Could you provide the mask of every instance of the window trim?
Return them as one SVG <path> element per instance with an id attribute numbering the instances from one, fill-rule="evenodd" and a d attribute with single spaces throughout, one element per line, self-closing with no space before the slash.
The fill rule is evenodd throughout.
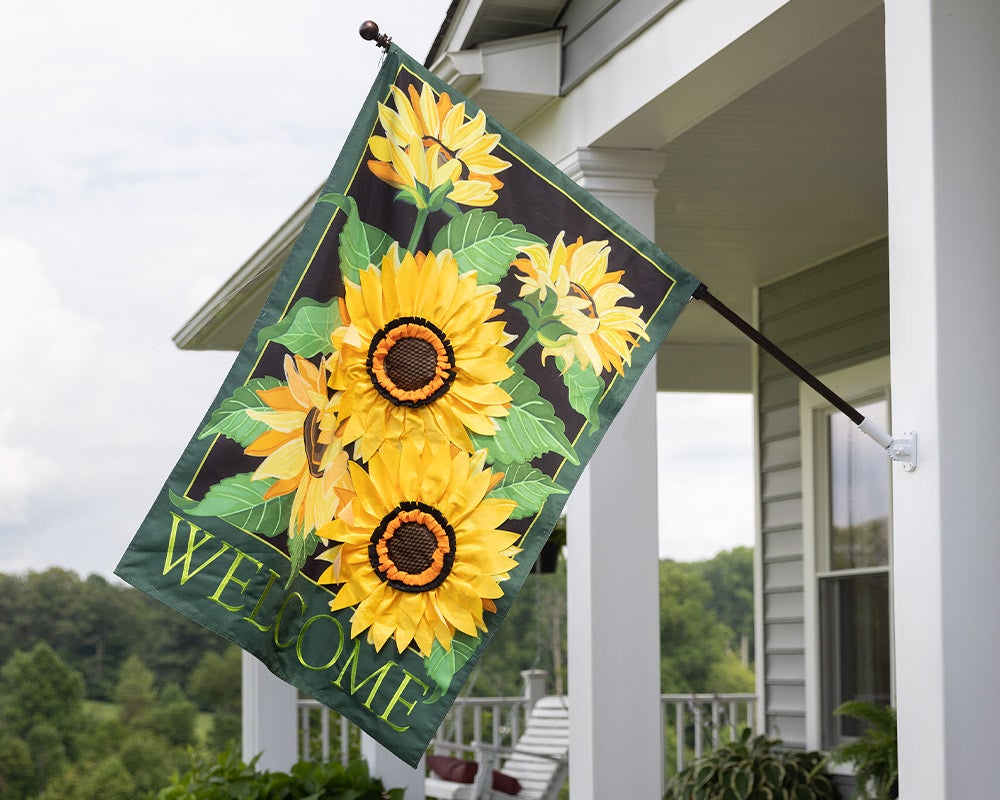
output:
<path id="1" fill-rule="evenodd" d="M 894 667 L 894 615 L 892 611 L 893 580 L 892 527 L 890 518 L 889 566 L 830 572 L 817 532 L 827 527 L 818 517 L 829 507 L 829 466 L 827 460 L 817 463 L 817 454 L 826 452 L 826 426 L 819 423 L 834 406 L 805 384 L 800 384 L 799 396 L 800 448 L 802 477 L 803 563 L 803 601 L 804 605 L 806 748 L 818 750 L 822 747 L 822 684 L 820 651 L 819 586 L 821 577 L 854 573 L 887 573 L 889 582 L 890 632 L 891 695 L 895 696 Z M 823 383 L 850 403 L 860 403 L 883 396 L 889 401 L 891 408 L 889 357 L 883 357 L 820 376 Z M 849 766 L 839 765 L 831 770 L 839 774 L 853 774 Z"/>

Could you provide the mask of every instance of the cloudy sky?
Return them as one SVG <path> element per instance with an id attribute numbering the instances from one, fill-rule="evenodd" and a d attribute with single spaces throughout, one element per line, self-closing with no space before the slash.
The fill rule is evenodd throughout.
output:
<path id="1" fill-rule="evenodd" d="M 0 4 L 0 105 L 6 112 L 0 131 L 0 321 L 0 572 L 19 572 L 61 566 L 82 574 L 110 574 L 233 362 L 234 353 L 180 352 L 170 340 L 179 327 L 326 177 L 378 67 L 378 50 L 356 34 L 361 20 L 375 18 L 403 49 L 423 60 L 449 1 L 301 0 L 295 3 L 170 0 L 93 0 L 85 4 L 54 0 L 43 4 Z M 662 553 L 681 560 L 707 557 L 720 549 L 753 542 L 750 404 L 746 397 L 678 398 L 663 398 L 680 423 L 663 453 L 664 491 L 684 497 L 676 517 L 661 524 Z M 703 504 L 706 492 L 726 494 L 726 503 Z"/>

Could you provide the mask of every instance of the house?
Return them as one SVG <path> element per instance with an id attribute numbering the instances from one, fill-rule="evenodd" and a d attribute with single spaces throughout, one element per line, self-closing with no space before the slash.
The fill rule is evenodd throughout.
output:
<path id="1" fill-rule="evenodd" d="M 656 614 L 655 390 L 751 391 L 756 399 L 758 680 L 763 726 L 792 745 L 826 749 L 853 732 L 830 711 L 851 695 L 897 704 L 902 790 L 905 800 L 978 797 L 990 794 L 1000 651 L 1000 494 L 993 454 L 1000 449 L 1000 316 L 1000 7 L 995 0 L 455 0 L 426 63 L 638 228 L 837 392 L 896 434 L 917 432 L 916 469 L 892 462 L 769 356 L 761 355 L 730 325 L 697 301 L 686 310 L 570 501 L 569 526 L 574 553 L 569 580 L 572 733 L 570 781 L 575 799 L 660 795 Z M 182 347 L 238 346 L 264 297 L 265 287 L 230 299 L 226 286 L 177 336 Z M 309 202 L 231 280 L 230 287 L 282 260 Z"/>

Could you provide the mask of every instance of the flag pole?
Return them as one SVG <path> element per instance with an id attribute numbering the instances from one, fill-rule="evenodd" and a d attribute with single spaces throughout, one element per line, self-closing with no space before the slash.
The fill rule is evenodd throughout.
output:
<path id="1" fill-rule="evenodd" d="M 692 298 L 704 302 L 815 391 L 851 420 L 859 430 L 877 443 L 885 450 L 890 459 L 903 462 L 904 469 L 909 472 L 916 468 L 916 432 L 908 432 L 901 437 L 894 437 L 885 431 L 873 420 L 864 416 L 860 411 L 837 394 L 772 341 L 714 296 L 702 282 L 692 293 Z"/>

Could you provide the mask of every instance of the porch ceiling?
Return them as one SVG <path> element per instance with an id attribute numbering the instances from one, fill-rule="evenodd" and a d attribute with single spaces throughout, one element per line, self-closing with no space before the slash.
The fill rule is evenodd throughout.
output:
<path id="1" fill-rule="evenodd" d="M 678 129 L 675 97 L 668 91 L 594 142 L 593 146 L 655 149 L 666 153 L 667 165 L 657 181 L 656 224 L 658 245 L 710 287 L 714 294 L 747 319 L 753 319 L 753 289 L 887 234 L 887 201 L 883 13 L 879 7 L 687 129 Z M 700 303 L 689 305 L 660 353 L 658 384 L 661 389 L 693 391 L 751 391 L 750 345 L 737 331 Z M 174 338 L 179 346 L 194 349 L 237 348 L 247 334 L 293 238 L 301 227 L 307 202 Z M 236 292 L 248 274 L 260 275 L 258 293 Z M 533 24 L 544 26 L 562 5 L 555 1 L 544 3 L 546 18 Z M 481 6 L 494 11 L 508 6 L 483 2 Z M 526 31 L 504 29 L 503 36 Z M 476 37 L 487 35 L 476 27 Z"/>
<path id="2" fill-rule="evenodd" d="M 667 155 L 667 166 L 657 182 L 656 225 L 658 245 L 710 287 L 713 293 L 746 318 L 752 319 L 753 288 L 887 234 L 887 200 L 883 13 L 877 9 L 659 148 Z M 740 334 L 701 304 L 691 303 L 664 347 L 687 345 L 746 346 Z M 647 108 L 596 145 L 620 147 L 650 147 L 650 117 L 670 113 L 669 107 Z M 698 388 L 663 385 L 671 380 L 661 367 L 661 388 Z"/>

